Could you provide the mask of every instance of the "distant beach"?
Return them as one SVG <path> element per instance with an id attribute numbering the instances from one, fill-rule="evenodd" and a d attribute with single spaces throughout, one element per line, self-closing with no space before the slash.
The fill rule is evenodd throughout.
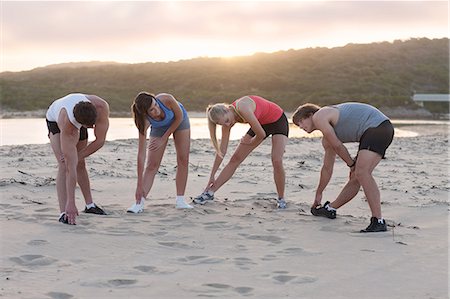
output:
<path id="1" fill-rule="evenodd" d="M 339 210 L 336 220 L 314 217 L 309 212 L 320 171 L 323 153 L 320 138 L 291 138 L 285 152 L 287 210 L 277 210 L 275 206 L 275 188 L 272 177 L 270 159 L 271 141 L 267 140 L 249 156 L 230 181 L 217 193 L 215 201 L 188 211 L 174 209 L 176 159 L 174 145 L 170 141 L 143 214 L 131 215 L 125 212 L 135 199 L 137 139 L 108 140 L 102 149 L 87 159 L 94 199 L 109 213 L 106 217 L 81 213 L 83 202 L 81 194 L 77 189 L 77 203 L 80 214 L 76 227 L 57 223 L 58 211 L 55 186 L 56 164 L 49 144 L 7 145 L 0 147 L 1 159 L 0 189 L 2 193 L 0 214 L 1 248 L 0 295 L 6 298 L 238 298 L 408 298 L 448 298 L 448 243 L 449 187 L 448 125 L 409 125 L 405 123 L 399 128 L 419 132 L 415 137 L 395 138 L 385 158 L 374 171 L 381 193 L 383 214 L 389 226 L 387 233 L 361 234 L 359 230 L 367 226 L 370 214 L 363 192 Z M 191 198 L 199 194 L 205 186 L 214 157 L 214 152 L 209 139 L 195 139 L 191 141 L 190 170 L 186 195 Z M 334 200 L 346 180 L 349 169 L 338 159 L 333 177 L 324 195 L 324 200 Z M 238 139 L 230 142 L 230 152 L 238 145 Z M 355 153 L 357 144 L 348 144 L 351 153 Z"/>

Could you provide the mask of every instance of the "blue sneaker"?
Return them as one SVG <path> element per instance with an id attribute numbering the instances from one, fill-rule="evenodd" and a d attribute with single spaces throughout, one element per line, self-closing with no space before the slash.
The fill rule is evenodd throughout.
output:
<path id="1" fill-rule="evenodd" d="M 194 203 L 202 205 L 206 203 L 208 201 L 212 201 L 214 199 L 214 195 L 209 194 L 206 190 L 205 192 L 204 192 L 200 195 L 194 198 L 193 201 Z"/>
<path id="2" fill-rule="evenodd" d="M 281 198 L 277 200 L 277 208 L 280 209 L 286 209 L 287 207 L 287 205 L 286 201 L 282 198 Z"/>

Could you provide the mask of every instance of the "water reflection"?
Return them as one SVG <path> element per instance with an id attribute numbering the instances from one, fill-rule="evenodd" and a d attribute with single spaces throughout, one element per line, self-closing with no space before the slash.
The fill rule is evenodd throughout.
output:
<path id="1" fill-rule="evenodd" d="M 1 126 L 0 129 L 0 145 L 42 144 L 48 143 L 47 130 L 45 119 L 29 118 L 24 119 L 0 119 Z M 425 130 L 418 128 L 421 126 L 428 126 L 430 131 L 434 127 L 440 127 L 444 126 L 448 129 L 449 121 L 444 121 L 403 120 L 393 121 L 395 127 L 395 137 L 416 137 Z M 110 128 L 107 136 L 107 140 L 138 138 L 138 132 L 131 118 L 110 118 Z M 198 139 L 209 138 L 209 133 L 206 118 L 191 118 L 191 139 Z M 290 138 L 309 138 L 320 137 L 321 133 L 317 131 L 312 134 L 307 134 L 296 126 L 290 123 Z M 249 124 L 236 124 L 231 131 L 230 139 L 235 140 L 240 139 L 246 132 L 249 128 Z M 92 129 L 89 129 L 89 141 L 94 138 Z M 220 138 L 220 129 L 218 129 L 218 135 Z"/>

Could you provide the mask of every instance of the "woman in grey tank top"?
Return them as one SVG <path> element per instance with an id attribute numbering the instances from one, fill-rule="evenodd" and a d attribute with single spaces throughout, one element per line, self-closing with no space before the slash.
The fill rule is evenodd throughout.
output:
<path id="1" fill-rule="evenodd" d="M 382 218 L 380 194 L 378 187 L 372 175 L 374 168 L 378 165 L 392 141 L 394 133 L 394 129 L 388 117 L 376 108 L 370 105 L 362 103 L 349 102 L 332 106 L 322 107 L 309 103 L 298 107 L 293 116 L 293 123 L 309 133 L 319 129 L 323 135 L 322 142 L 325 152 L 320 178 L 311 212 L 314 216 L 324 216 L 332 219 L 336 218 L 336 210 L 354 198 L 362 187 L 368 202 L 372 215 L 369 226 L 360 232 L 378 232 L 387 230 L 386 221 Z M 337 155 L 344 161 L 350 169 L 349 180 L 335 200 L 331 204 L 328 200 L 322 207 L 322 195 L 331 178 L 335 161 Z M 359 142 L 358 154 L 353 159 L 344 144 L 348 142 Z"/>

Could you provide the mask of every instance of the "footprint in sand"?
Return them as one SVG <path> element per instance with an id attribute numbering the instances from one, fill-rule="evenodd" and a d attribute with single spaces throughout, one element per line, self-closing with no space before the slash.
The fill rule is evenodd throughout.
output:
<path id="1" fill-rule="evenodd" d="M 133 268 L 147 274 L 171 274 L 176 272 L 179 270 L 162 270 L 156 267 L 152 266 L 140 265 Z"/>
<path id="2" fill-rule="evenodd" d="M 297 247 L 293 247 L 291 248 L 286 248 L 276 252 L 280 255 L 291 256 L 311 256 L 323 254 L 319 252 L 310 252 L 306 251 L 302 248 Z"/>
<path id="3" fill-rule="evenodd" d="M 172 241 L 167 241 L 163 242 L 158 242 L 159 245 L 175 249 L 181 249 L 185 250 L 190 249 L 197 249 L 202 248 L 196 245 L 191 245 L 183 243 Z"/>
<path id="4" fill-rule="evenodd" d="M 35 239 L 37 240 L 32 240 L 27 243 L 28 245 L 33 246 L 37 246 L 48 245 L 49 243 L 49 242 L 45 240 Z"/>
<path id="5" fill-rule="evenodd" d="M 53 258 L 45 256 L 39 255 L 23 255 L 19 257 L 11 257 L 10 260 L 20 265 L 29 267 L 40 266 L 45 266 L 50 265 L 56 262 L 57 260 Z"/>
<path id="6" fill-rule="evenodd" d="M 238 258 L 234 258 L 234 262 L 236 266 L 237 266 L 242 270 L 248 270 L 252 269 L 248 266 L 254 265 L 257 265 L 257 263 L 253 262 L 251 259 L 243 257 L 236 257 Z"/>
<path id="7" fill-rule="evenodd" d="M 248 294 L 254 289 L 250 287 L 240 286 L 242 287 L 234 287 L 226 284 L 216 283 L 210 283 L 208 284 L 204 284 L 201 286 L 207 287 L 214 290 L 219 291 L 225 291 L 223 290 L 232 291 L 242 295 Z"/>
<path id="8" fill-rule="evenodd" d="M 179 262 L 183 264 L 191 265 L 210 264 L 216 264 L 224 262 L 226 260 L 223 258 L 218 257 L 202 256 L 186 256 L 188 257 L 178 259 L 178 263 Z"/>
<path id="9" fill-rule="evenodd" d="M 124 287 L 136 284 L 137 282 L 137 280 L 131 279 L 113 279 L 107 281 L 108 285 L 112 286 L 113 287 Z"/>
<path id="10" fill-rule="evenodd" d="M 268 242 L 274 244 L 278 244 L 282 243 L 282 239 L 280 237 L 269 235 L 254 235 L 242 234 L 238 234 L 250 240 L 258 240 Z"/>
<path id="11" fill-rule="evenodd" d="M 46 294 L 51 298 L 56 299 L 67 299 L 72 298 L 75 296 L 66 293 L 60 292 L 50 292 Z"/>
<path id="12" fill-rule="evenodd" d="M 290 283 L 299 284 L 312 283 L 318 280 L 316 277 L 308 276 L 300 276 L 293 274 L 288 273 L 290 272 L 284 271 L 274 271 L 271 276 L 272 279 L 278 284 L 283 284 Z"/>

